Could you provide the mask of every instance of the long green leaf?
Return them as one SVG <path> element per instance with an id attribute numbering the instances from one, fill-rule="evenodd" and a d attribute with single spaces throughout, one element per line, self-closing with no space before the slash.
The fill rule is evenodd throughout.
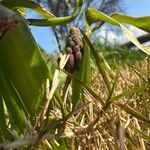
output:
<path id="1" fill-rule="evenodd" d="M 83 96 L 81 96 L 83 92 L 82 86 L 73 79 L 72 82 L 72 99 L 73 109 L 75 109 L 81 100 L 81 97 Z M 75 72 L 74 71 L 74 75 L 81 79 L 82 81 L 82 71 L 80 67 L 80 70 L 79 70 Z"/>
<path id="2" fill-rule="evenodd" d="M 7 7 L 12 8 L 21 8 L 19 7 L 29 8 L 37 12 L 45 18 L 46 19 L 28 19 L 28 20 L 30 23 L 30 25 L 41 26 L 53 26 L 62 25 L 70 22 L 74 20 L 78 15 L 79 14 L 83 4 L 84 0 L 77 0 L 77 5 L 74 9 L 71 15 L 72 16 L 59 17 L 55 17 L 55 15 L 54 15 L 50 12 L 45 9 L 41 6 L 34 2 L 29 0 L 5 0 L 7 1 L 3 1 L 2 4 Z"/>
<path id="3" fill-rule="evenodd" d="M 68 150 L 68 148 L 66 144 L 65 138 L 62 138 L 57 141 L 59 144 L 55 144 L 57 143 L 53 141 L 50 141 L 50 144 L 53 150 L 60 150 L 60 149 L 64 150 Z"/>
<path id="4" fill-rule="evenodd" d="M 131 115 L 138 119 L 139 119 L 145 122 L 150 123 L 150 119 L 147 117 L 136 111 L 132 108 L 130 106 L 121 104 L 122 103 L 117 103 L 117 107 L 118 106 L 126 112 Z"/>
<path id="5" fill-rule="evenodd" d="M 0 31 L 1 35 L 0 44 L 0 67 L 2 71 L 6 74 L 18 93 L 21 98 L 22 101 L 30 114 L 34 115 L 43 99 L 44 89 L 44 85 L 47 77 L 48 78 L 49 77 L 48 70 L 46 63 L 30 31 L 23 18 L 17 14 L 0 5 L 0 12 L 1 16 L 0 21 Z"/>
<path id="6" fill-rule="evenodd" d="M 119 22 L 124 23 L 131 24 L 129 25 L 134 25 L 134 26 L 139 28 L 145 31 L 150 32 L 150 16 L 136 17 L 134 17 L 122 14 L 113 14 L 111 17 Z"/>
<path id="7" fill-rule="evenodd" d="M 110 101 L 113 102 L 119 100 L 121 98 L 128 96 L 130 96 L 136 93 L 142 92 L 146 90 L 150 87 L 150 85 L 145 85 L 141 87 L 135 87 L 129 90 L 127 90 L 120 94 L 111 98 Z"/>
<path id="8" fill-rule="evenodd" d="M 58 17 L 54 18 L 40 19 L 28 19 L 28 20 L 30 23 L 30 25 L 41 26 L 54 26 L 61 25 L 69 23 L 75 19 L 78 15 L 79 14 L 83 4 L 84 0 L 78 0 L 77 3 L 77 5 L 74 9 L 71 15 L 72 16 Z"/>
<path id="9" fill-rule="evenodd" d="M 144 140 L 150 142 L 150 137 L 148 136 L 142 131 L 138 129 L 134 126 L 131 127 L 134 129 L 139 135 L 140 133 L 141 138 L 142 136 Z"/>
<path id="10" fill-rule="evenodd" d="M 4 104 L 3 99 L 1 93 L 0 94 L 0 108 L 1 106 L 0 111 L 0 142 L 3 142 L 1 141 L 6 142 L 7 142 L 8 139 L 9 141 L 13 139 L 11 135 L 8 131 L 6 123 L 7 120 L 6 119 L 4 107 Z"/>
<path id="11" fill-rule="evenodd" d="M 76 71 L 72 74 L 75 76 L 80 79 L 80 80 L 86 84 L 88 84 L 89 83 L 91 70 L 90 65 L 90 52 L 88 46 L 87 48 L 87 44 L 84 49 L 84 53 L 83 60 L 79 67 L 79 70 Z M 73 77 L 72 82 L 72 99 L 73 109 L 75 109 L 78 104 L 79 104 L 83 97 L 83 89 L 81 84 L 79 84 Z"/>
<path id="12" fill-rule="evenodd" d="M 0 70 L 0 92 L 1 92 L 5 102 L 7 108 L 10 116 L 13 121 L 17 127 L 21 132 L 23 132 L 25 128 L 25 117 L 23 111 L 24 110 L 21 110 L 17 104 L 16 100 L 17 102 L 19 98 L 19 97 L 16 92 L 15 92 L 13 87 L 8 79 L 1 69 Z M 0 106 L 2 107 L 4 106 Z M 4 108 L 0 108 L 2 109 Z"/>
<path id="13" fill-rule="evenodd" d="M 84 50 L 83 58 L 82 62 L 79 67 L 79 70 L 74 73 L 74 75 L 87 85 L 89 84 L 91 77 L 91 72 L 90 57 L 90 50 L 87 43 L 86 42 L 84 48 L 83 52 Z M 84 96 L 83 95 L 83 90 L 82 85 L 77 82 L 76 81 L 73 77 L 72 82 L 72 93 L 73 91 L 72 98 L 73 108 L 75 108 L 80 101 L 83 100 Z"/>
<path id="14" fill-rule="evenodd" d="M 45 9 L 41 6 L 34 2 L 30 0 L 5 0 L 1 2 L 2 4 L 3 5 L 7 7 L 12 9 L 19 8 L 29 8 L 37 12 L 43 16 L 47 18 L 54 18 L 55 16 L 50 12 Z"/>
<path id="15" fill-rule="evenodd" d="M 74 79 L 75 81 L 76 79 L 76 83 L 77 82 L 84 87 L 84 89 L 88 91 L 93 97 L 103 105 L 104 105 L 104 103 L 100 97 L 100 96 L 95 93 L 90 87 L 83 82 L 80 80 L 82 79 L 80 79 L 76 76 L 74 74 L 70 74 L 70 73 L 64 71 L 69 77 Z"/>
<path id="16" fill-rule="evenodd" d="M 87 43 L 86 42 L 84 49 L 84 54 L 82 68 L 83 68 L 82 72 L 83 78 L 85 80 L 83 80 L 85 84 L 89 84 L 91 77 L 91 72 L 90 57 L 90 49 Z"/>
<path id="17" fill-rule="evenodd" d="M 92 53 L 94 57 L 100 73 L 101 74 L 105 84 L 109 92 L 111 91 L 111 87 L 108 76 L 105 70 L 105 65 L 104 67 L 103 59 L 101 55 L 98 55 L 98 54 L 95 49 L 94 47 L 85 33 L 81 30 L 82 33 L 84 38 L 86 41 L 88 45 L 89 46 Z"/>
<path id="18" fill-rule="evenodd" d="M 128 39 L 132 42 L 140 49 L 147 54 L 150 55 L 150 47 L 145 45 L 140 44 L 139 42 L 133 33 L 130 31 L 119 22 L 113 18 L 95 9 L 91 8 L 87 8 L 85 12 L 86 20 L 88 23 L 90 25 L 95 22 L 102 21 L 104 21 L 114 25 L 120 27 Z"/>

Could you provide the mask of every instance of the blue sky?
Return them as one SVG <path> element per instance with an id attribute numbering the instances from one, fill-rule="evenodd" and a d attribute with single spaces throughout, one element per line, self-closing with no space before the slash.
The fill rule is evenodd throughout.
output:
<path id="1" fill-rule="evenodd" d="M 149 15 L 150 17 L 150 0 L 124 0 L 124 2 L 126 6 L 127 10 L 126 9 L 127 13 L 127 14 L 135 16 L 147 16 Z"/>
<path id="2" fill-rule="evenodd" d="M 50 31 L 50 27 L 31 27 L 31 31 L 37 42 L 45 51 L 49 52 L 53 52 L 57 50 L 57 44 L 54 36 L 53 35 L 51 29 Z M 133 16 L 150 16 L 150 0 L 124 0 L 124 4 L 126 9 L 126 14 Z M 27 13 L 27 17 L 36 17 L 37 15 L 35 13 L 31 12 L 29 13 Z"/>

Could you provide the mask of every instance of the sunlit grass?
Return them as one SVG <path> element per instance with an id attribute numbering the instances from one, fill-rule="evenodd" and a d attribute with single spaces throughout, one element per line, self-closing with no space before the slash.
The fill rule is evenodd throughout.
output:
<path id="1" fill-rule="evenodd" d="M 114 98 L 113 102 L 106 109 L 105 105 L 107 100 L 108 100 L 109 94 L 106 87 L 102 77 L 98 70 L 92 70 L 92 77 L 91 82 L 88 86 L 88 89 L 80 79 L 76 79 L 84 88 L 84 100 L 80 102 L 77 108 L 72 111 L 72 104 L 71 100 L 72 90 L 70 85 L 66 95 L 67 95 L 64 102 L 62 102 L 65 109 L 67 113 L 67 117 L 63 118 L 63 114 L 60 108 L 51 108 L 49 117 L 53 120 L 64 119 L 65 121 L 65 126 L 60 126 L 64 129 L 63 135 L 67 141 L 65 144 L 68 149 L 102 149 L 106 150 L 113 149 L 148 149 L 150 139 L 149 136 L 149 122 L 150 124 L 149 115 L 149 88 L 141 89 L 148 84 L 148 68 L 149 66 L 147 57 L 142 61 L 138 62 L 133 66 L 124 65 L 120 67 L 115 87 L 112 95 L 110 98 L 110 100 Z M 112 83 L 113 86 L 114 78 L 110 77 L 109 79 Z M 118 98 L 115 98 L 119 95 L 123 95 Z M 139 90 L 134 90 L 137 88 Z M 63 84 L 62 89 L 63 91 Z M 71 77 L 74 78 L 74 76 Z"/>
<path id="2" fill-rule="evenodd" d="M 67 36 L 64 51 L 60 51 L 59 56 L 55 54 L 49 55 L 44 53 L 44 58 L 29 29 L 24 18 L 4 7 L 0 5 L 0 11 L 3 12 L 0 18 L 2 21 L 0 45 L 1 46 L 0 83 L 0 102 L 1 106 L 0 113 L 0 143 L 0 149 L 15 149 L 17 148 L 26 149 L 79 150 L 125 150 L 129 149 L 134 150 L 141 150 L 150 149 L 149 144 L 150 140 L 149 136 L 150 132 L 149 124 L 150 124 L 149 112 L 150 94 L 150 60 L 148 56 L 150 53 L 150 48 L 139 43 L 134 35 L 118 21 L 109 16 L 101 12 L 91 8 L 85 9 L 85 19 L 86 29 L 79 29 L 73 26 Z M 129 40 L 133 42 L 137 47 L 143 51 L 142 53 L 136 50 L 121 49 L 118 45 L 113 46 L 108 44 L 105 45 L 91 42 L 92 29 L 89 28 L 92 22 L 105 21 L 109 23 L 120 27 Z M 29 19 L 31 25 L 55 26 L 65 24 L 73 21 L 80 13 L 80 11 L 84 0 L 78 0 L 77 5 L 70 16 L 62 17 L 55 17 L 50 13 L 34 2 L 28 2 L 14 3 L 10 2 L 12 6 L 32 8 L 47 18 L 40 20 Z M 149 31 L 149 23 L 145 25 L 138 23 L 137 25 L 145 31 Z M 126 15 L 122 15 L 121 22 L 125 22 Z M 129 24 L 135 25 L 134 18 Z"/>
<path id="3" fill-rule="evenodd" d="M 149 118 L 149 89 L 145 89 L 144 91 L 140 92 L 136 92 L 130 96 L 130 94 L 122 97 L 117 100 L 117 103 L 120 103 L 122 106 L 120 107 L 117 106 L 116 103 L 112 103 L 107 110 L 103 110 L 103 105 L 93 96 L 86 90 L 84 94 L 85 98 L 81 105 L 81 106 L 85 107 L 81 111 L 77 109 L 77 114 L 72 115 L 67 124 L 68 131 L 72 131 L 72 137 L 75 141 L 76 149 L 80 147 L 83 149 L 127 149 L 140 149 L 148 147 L 149 140 L 149 129 L 148 127 L 150 122 L 141 121 L 142 118 L 137 118 L 132 115 L 132 112 L 124 110 L 124 106 L 128 106 L 132 108 L 136 112 L 148 118 Z M 148 65 L 146 60 L 142 60 L 144 61 L 140 62 L 133 67 L 125 66 L 127 67 L 120 68 L 116 86 L 114 90 L 114 95 L 118 95 L 127 91 L 132 91 L 132 89 L 144 86 L 148 83 L 147 76 L 148 78 L 147 69 Z M 90 86 L 91 90 L 93 90 L 102 100 L 105 103 L 108 97 L 107 89 L 100 74 L 96 71 L 93 71 L 92 76 L 92 80 Z M 70 134 L 69 133 L 66 129 L 66 134 Z M 69 103 L 70 99 L 69 100 L 65 103 Z"/>

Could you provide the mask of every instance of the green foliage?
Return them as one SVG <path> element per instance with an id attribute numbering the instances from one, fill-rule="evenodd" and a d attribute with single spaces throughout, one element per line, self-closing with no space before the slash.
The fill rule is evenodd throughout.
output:
<path id="1" fill-rule="evenodd" d="M 3 13 L 3 9 L 7 9 L 1 6 L 1 14 L 5 14 L 4 18 L 5 17 L 6 18 L 1 21 L 4 21 L 8 19 L 8 22 L 6 22 L 2 23 L 2 26 L 6 27 L 6 32 L 2 37 L 0 41 L 0 45 L 1 49 L 0 54 L 0 66 L 3 73 L 4 71 L 4 77 L 5 75 L 9 76 L 7 77 L 9 81 L 14 87 L 18 93 L 20 98 L 20 103 L 23 103 L 21 102 L 22 100 L 29 114 L 35 114 L 37 110 L 36 110 L 40 103 L 42 99 L 44 91 L 43 87 L 47 77 L 48 79 L 48 70 L 45 62 L 38 47 L 29 30 L 25 22 L 22 17 L 9 10 L 9 14 L 8 12 L 7 16 L 5 12 Z M 8 25 L 9 21 L 12 21 L 12 23 L 7 29 L 7 23 Z M 14 25 L 14 21 L 16 21 L 16 25 Z M 9 45 L 8 43 L 9 40 Z"/>
<path id="2" fill-rule="evenodd" d="M 118 21 L 111 17 L 106 15 L 106 14 L 103 13 L 92 8 L 87 8 L 85 12 L 85 17 L 88 24 L 91 25 L 91 24 L 99 21 L 103 21 L 119 27 L 121 28 L 123 32 L 129 40 L 133 42 L 137 47 L 147 54 L 150 55 L 150 47 L 145 45 L 140 44 L 139 42 L 131 31 L 130 31 L 123 25 L 119 22 L 119 18 L 118 17 Z M 130 23 L 130 24 L 134 24 L 134 20 L 133 19 Z M 138 25 L 141 24 L 143 23 L 138 23 Z M 149 25 L 149 22 L 148 23 Z"/>
<path id="3" fill-rule="evenodd" d="M 139 17 L 135 18 L 137 17 L 134 17 L 122 14 L 114 14 L 113 13 L 112 18 L 122 23 L 124 23 L 132 25 L 141 29 L 145 31 L 150 32 L 150 17 L 149 16 Z"/>
<path id="4" fill-rule="evenodd" d="M 118 65 L 123 67 L 127 65 L 134 65 L 138 62 L 143 60 L 146 56 L 146 54 L 145 53 L 141 51 L 136 48 L 133 47 L 131 51 L 131 49 L 123 48 L 120 47 L 120 46 L 116 44 L 117 45 L 112 45 L 111 43 L 105 44 L 103 42 L 99 41 L 99 37 L 94 37 L 93 44 L 96 49 L 98 53 L 101 53 L 112 69 L 116 69 Z"/>
<path id="5" fill-rule="evenodd" d="M 43 16 L 47 18 L 54 18 L 55 16 L 51 13 L 47 11 L 42 7 L 34 2 L 29 0 L 4 0 L 6 1 L 2 1 L 1 3 L 8 8 L 10 8 L 14 10 L 22 8 L 28 8 L 34 10 L 39 13 Z"/>
<path id="6" fill-rule="evenodd" d="M 149 122 L 150 124 L 149 114 L 149 79 L 150 59 L 149 61 L 150 48 L 139 43 L 134 35 L 119 22 L 122 22 L 134 25 L 149 32 L 149 16 L 144 24 L 140 21 L 146 18 L 135 18 L 117 14 L 111 17 L 104 14 L 92 8 L 87 8 L 85 12 L 86 30 L 80 29 L 82 36 L 78 33 L 75 38 L 69 32 L 69 36 L 74 43 L 70 45 L 66 42 L 66 49 L 71 48 L 71 52 L 65 54 L 66 51 L 60 54 L 59 62 L 57 65 L 57 56 L 53 55 L 49 56 L 45 54 L 43 56 L 28 27 L 27 22 L 23 16 L 13 11 L 22 8 L 30 8 L 36 11 L 45 18 L 41 20 L 32 19 L 30 24 L 41 26 L 54 26 L 66 24 L 73 21 L 79 14 L 82 8 L 83 0 L 78 0 L 73 12 L 71 16 L 58 17 L 47 11 L 37 4 L 28 0 L 16 1 L 3 1 L 0 7 L 0 142 L 5 142 L 4 144 L 0 144 L 0 149 L 6 149 L 21 148 L 28 149 L 36 146 L 40 149 L 77 149 L 81 146 L 81 149 L 97 149 L 101 148 L 114 149 L 133 149 L 133 144 L 135 149 L 145 149 L 150 141 L 149 138 Z M 120 27 L 126 36 L 142 51 L 122 49 L 117 46 L 103 45 L 95 40 L 92 44 L 90 39 L 92 33 L 91 24 L 99 21 L 104 21 L 114 25 Z M 66 69 L 71 57 L 72 55 L 74 59 L 74 64 L 77 63 L 79 67 L 74 67 L 70 70 Z M 75 57 L 80 52 L 82 57 Z M 80 47 L 76 50 L 73 44 Z M 82 47 L 81 41 L 82 41 L 85 47 Z M 143 60 L 142 64 L 137 61 Z M 142 59 L 148 56 L 145 61 Z M 66 76 L 66 85 L 64 80 Z M 69 78 L 71 82 L 67 82 Z M 11 142 L 8 145 L 6 142 Z M 80 40 L 76 41 L 78 37 Z"/>

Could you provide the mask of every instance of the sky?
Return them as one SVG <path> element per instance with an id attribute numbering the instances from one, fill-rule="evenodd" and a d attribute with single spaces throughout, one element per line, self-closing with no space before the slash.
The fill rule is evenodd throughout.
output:
<path id="1" fill-rule="evenodd" d="M 126 6 L 127 10 L 126 10 L 128 15 L 137 16 L 147 16 L 149 15 L 150 17 L 150 0 L 124 0 L 124 2 Z"/>
<path id="2" fill-rule="evenodd" d="M 53 35 L 52 30 L 51 32 L 50 27 L 37 27 L 31 26 L 31 31 L 34 37 L 37 42 L 45 51 L 49 52 L 53 52 L 57 51 L 57 43 L 54 36 Z M 125 11 L 127 12 L 124 12 L 128 15 L 139 17 L 140 16 L 150 16 L 150 0 L 124 0 L 124 6 L 126 10 Z M 124 41 L 124 43 L 127 39 L 123 36 L 122 36 L 118 38 L 118 36 L 115 32 L 111 31 L 110 31 L 109 35 L 109 39 L 107 40 L 111 41 L 115 40 L 120 41 Z M 142 31 L 138 29 L 133 27 L 134 26 L 130 26 L 129 29 L 137 36 L 144 34 L 145 32 Z M 27 14 L 27 18 L 30 17 L 37 17 L 37 14 L 29 11 Z M 102 37 L 103 35 L 103 38 L 106 34 L 105 29 L 106 31 L 105 26 L 101 32 L 100 33 Z"/>

